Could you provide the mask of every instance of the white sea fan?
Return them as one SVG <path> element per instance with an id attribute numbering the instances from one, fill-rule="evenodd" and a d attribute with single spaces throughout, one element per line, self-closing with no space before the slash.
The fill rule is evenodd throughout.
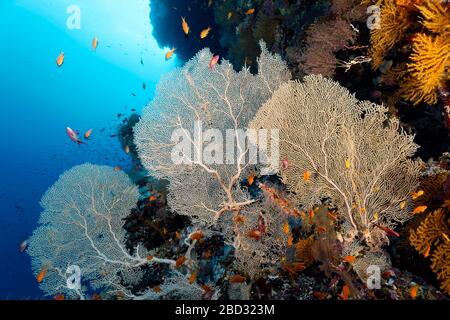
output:
<path id="1" fill-rule="evenodd" d="M 412 136 L 401 130 L 398 120 L 386 117 L 387 108 L 367 102 L 359 101 L 338 83 L 316 75 L 305 76 L 304 82 L 294 81 L 282 85 L 259 111 L 250 126 L 254 128 L 278 128 L 280 132 L 280 157 L 287 160 L 289 165 L 281 170 L 283 181 L 294 194 L 299 204 L 307 208 L 320 204 L 324 198 L 330 198 L 338 210 L 346 241 L 350 244 L 358 235 L 372 246 L 379 247 L 386 238 L 380 237 L 380 231 L 376 224 L 392 228 L 398 223 L 402 223 L 411 218 L 410 210 L 412 203 L 410 194 L 418 186 L 421 162 L 410 160 L 417 148 Z M 309 172 L 310 178 L 304 179 L 304 172 Z"/>
<path id="2" fill-rule="evenodd" d="M 227 61 L 223 61 L 212 70 L 207 67 L 212 56 L 209 49 L 202 50 L 183 67 L 172 72 L 162 78 L 158 86 L 154 100 L 144 109 L 141 121 L 135 126 L 135 141 L 142 162 L 152 175 L 170 180 L 168 202 L 171 208 L 182 214 L 192 216 L 196 221 L 211 225 L 216 223 L 218 217 L 225 211 L 234 210 L 252 203 L 247 192 L 240 188 L 239 183 L 249 173 L 249 161 L 238 161 L 249 156 L 248 144 L 240 148 L 235 142 L 232 150 L 235 156 L 225 159 L 225 147 L 222 143 L 227 131 L 235 135 L 236 140 L 243 138 L 249 122 L 260 107 L 280 85 L 290 79 L 286 65 L 279 56 L 271 55 L 261 41 L 262 54 L 258 61 L 259 65 L 258 74 L 253 75 L 245 68 L 239 72 L 235 72 L 232 65 Z M 184 138 L 187 143 L 187 148 L 183 150 L 177 149 L 178 139 L 173 140 L 173 132 L 182 134 L 177 138 Z M 196 132 L 194 127 L 201 122 L 203 129 Z M 207 155 L 217 161 L 212 163 L 204 160 Z M 180 158 L 180 163 L 174 162 L 174 156 Z M 199 132 L 210 130 L 202 136 Z M 214 142 L 215 148 L 211 148 L 210 142 Z M 209 147 L 203 149 L 207 143 Z"/>
<path id="3" fill-rule="evenodd" d="M 113 168 L 106 166 L 98 166 L 87 163 L 72 168 L 61 175 L 59 179 L 45 194 L 42 199 L 41 204 L 44 210 L 39 221 L 40 225 L 34 232 L 29 241 L 28 252 L 32 259 L 32 267 L 35 275 L 45 268 L 47 272 L 40 286 L 47 295 L 62 293 L 69 297 L 84 298 L 83 290 L 85 286 L 95 289 L 114 289 L 119 286 L 119 279 L 117 275 L 122 271 L 130 274 L 130 269 L 137 268 L 149 262 L 137 253 L 131 256 L 125 246 L 125 231 L 122 227 L 125 218 L 136 204 L 139 195 L 137 187 L 131 182 L 126 174 L 122 172 L 116 172 Z M 74 276 L 74 272 L 66 272 L 71 265 L 79 269 L 82 286 L 75 288 L 68 283 L 69 277 Z M 172 262 L 156 258 L 155 262 Z"/>

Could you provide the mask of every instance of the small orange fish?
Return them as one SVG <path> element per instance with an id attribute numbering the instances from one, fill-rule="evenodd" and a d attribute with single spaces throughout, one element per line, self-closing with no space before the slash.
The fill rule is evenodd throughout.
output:
<path id="1" fill-rule="evenodd" d="M 315 215 L 314 210 L 310 210 L 309 214 L 309 218 L 312 219 L 313 219 Z"/>
<path id="2" fill-rule="evenodd" d="M 97 51 L 96 50 L 98 46 L 98 42 L 99 44 L 97 37 L 94 37 L 92 41 L 92 47 L 93 51 Z"/>
<path id="3" fill-rule="evenodd" d="M 230 20 L 233 14 L 231 11 L 229 12 L 228 12 L 227 16 L 227 20 Z"/>
<path id="4" fill-rule="evenodd" d="M 290 232 L 290 228 L 288 222 L 285 222 L 284 226 L 283 224 L 283 231 L 285 234 L 289 234 Z"/>
<path id="5" fill-rule="evenodd" d="M 165 57 L 166 61 L 170 60 L 173 56 L 173 55 L 176 50 L 177 49 L 173 48 L 165 54 Z"/>
<path id="6" fill-rule="evenodd" d="M 424 253 L 424 257 L 427 258 L 428 257 L 430 253 L 431 247 L 432 246 L 428 245 L 426 251 Z"/>
<path id="7" fill-rule="evenodd" d="M 124 149 L 124 152 L 127 154 L 129 154 L 130 150 L 129 146 L 127 144 Z"/>
<path id="8" fill-rule="evenodd" d="M 427 206 L 425 205 L 421 206 L 419 206 L 414 209 L 412 213 L 414 214 L 423 213 L 427 208 Z"/>
<path id="9" fill-rule="evenodd" d="M 246 11 L 247 16 L 248 15 L 250 15 L 254 13 L 255 11 L 255 9 L 253 8 L 249 9 Z"/>
<path id="10" fill-rule="evenodd" d="M 318 226 L 316 230 L 318 234 L 319 233 L 324 233 L 326 232 L 326 228 L 322 226 Z"/>
<path id="11" fill-rule="evenodd" d="M 192 284 L 196 281 L 197 277 L 197 273 L 195 272 L 193 272 L 188 279 L 188 283 L 191 284 Z"/>
<path id="12" fill-rule="evenodd" d="M 115 166 L 114 169 L 115 172 L 118 172 L 122 170 L 123 169 L 119 166 Z"/>
<path id="13" fill-rule="evenodd" d="M 345 162 L 345 167 L 346 169 L 350 169 L 351 165 L 351 161 L 348 159 L 346 159 Z"/>
<path id="14" fill-rule="evenodd" d="M 155 195 L 152 194 L 149 198 L 149 201 L 155 201 L 157 199 Z"/>
<path id="15" fill-rule="evenodd" d="M 350 293 L 350 289 L 348 285 L 344 285 L 343 287 L 342 294 L 341 296 L 343 300 L 348 300 Z"/>
<path id="16" fill-rule="evenodd" d="M 48 268 L 47 267 L 43 267 L 39 273 L 36 278 L 38 283 L 41 283 L 45 277 L 48 270 Z"/>
<path id="17" fill-rule="evenodd" d="M 420 197 L 424 194 L 424 191 L 422 190 L 418 190 L 417 192 L 413 192 L 412 195 L 412 199 L 415 200 Z"/>
<path id="18" fill-rule="evenodd" d="M 254 174 L 250 174 L 247 179 L 249 187 L 250 186 L 254 183 L 255 176 Z"/>
<path id="19" fill-rule="evenodd" d="M 56 295 L 52 298 L 56 301 L 61 301 L 65 300 L 65 296 L 62 294 L 58 294 Z"/>
<path id="20" fill-rule="evenodd" d="M 200 39 L 205 39 L 209 34 L 212 29 L 213 28 L 209 27 L 201 31 L 200 35 Z"/>
<path id="21" fill-rule="evenodd" d="M 295 272 L 299 272 L 304 270 L 306 268 L 305 265 L 305 264 L 297 262 L 296 262 L 292 264 L 292 268 Z"/>
<path id="22" fill-rule="evenodd" d="M 84 134 L 84 138 L 87 139 L 89 139 L 92 133 L 92 130 L 94 129 L 90 129 Z"/>
<path id="23" fill-rule="evenodd" d="M 399 205 L 400 209 L 402 209 L 403 210 L 406 206 L 407 202 L 406 201 L 402 201 L 402 203 L 401 201 Z"/>
<path id="24" fill-rule="evenodd" d="M 244 223 L 245 219 L 245 217 L 241 215 L 237 215 L 233 217 L 234 222 L 237 223 Z"/>
<path id="25" fill-rule="evenodd" d="M 255 240 L 259 240 L 261 236 L 261 232 L 258 230 L 253 230 L 248 233 L 248 235 L 249 237 Z"/>
<path id="26" fill-rule="evenodd" d="M 64 52 L 61 52 L 57 58 L 56 61 L 57 66 L 60 67 L 63 65 L 65 59 L 65 55 Z"/>
<path id="27" fill-rule="evenodd" d="M 152 255 L 148 255 L 146 259 L 148 260 L 146 261 L 150 261 L 154 258 L 153 257 Z"/>
<path id="28" fill-rule="evenodd" d="M 94 301 L 100 301 L 104 299 L 98 294 L 96 293 L 93 293 L 91 299 Z"/>
<path id="29" fill-rule="evenodd" d="M 337 216 L 333 215 L 329 210 L 327 213 L 327 214 L 330 218 L 336 222 L 338 221 L 338 220 Z"/>
<path id="30" fill-rule="evenodd" d="M 183 31 L 186 36 L 189 35 L 190 30 L 189 26 L 184 17 L 181 17 L 182 21 L 182 27 Z"/>
<path id="31" fill-rule="evenodd" d="M 230 283 L 242 283 L 246 281 L 246 277 L 242 276 L 237 274 L 237 275 L 232 276 L 230 279 Z"/>
<path id="32" fill-rule="evenodd" d="M 176 267 L 179 267 L 183 265 L 186 260 L 186 258 L 183 254 L 183 256 L 180 256 L 176 261 Z"/>
<path id="33" fill-rule="evenodd" d="M 153 291 L 157 293 L 161 292 L 161 290 L 160 286 L 156 286 L 152 288 Z"/>
<path id="34" fill-rule="evenodd" d="M 197 231 L 190 236 L 190 239 L 193 240 L 199 240 L 203 238 L 204 236 L 203 232 L 199 230 L 200 231 Z"/>
<path id="35" fill-rule="evenodd" d="M 180 239 L 181 235 L 179 231 L 175 231 L 175 239 Z"/>
<path id="36" fill-rule="evenodd" d="M 213 70 L 215 66 L 218 62 L 220 60 L 220 56 L 218 55 L 214 55 L 210 61 L 208 65 L 208 68 L 211 70 Z"/>
<path id="37" fill-rule="evenodd" d="M 307 170 L 305 171 L 304 171 L 303 175 L 303 179 L 305 182 L 309 182 L 311 176 L 311 172 Z"/>
<path id="38" fill-rule="evenodd" d="M 416 299 L 416 298 L 418 294 L 418 286 L 417 285 L 413 286 L 410 290 L 410 296 L 412 299 Z"/>
<path id="39" fill-rule="evenodd" d="M 323 292 L 315 291 L 313 293 L 313 297 L 319 300 L 325 300 L 328 296 L 328 294 Z"/>
<path id="40" fill-rule="evenodd" d="M 291 247 L 293 243 L 293 237 L 291 236 L 289 236 L 287 240 L 287 243 L 288 247 Z"/>
<path id="41" fill-rule="evenodd" d="M 354 256 L 346 256 L 342 259 L 346 262 L 349 263 L 354 263 L 356 261 L 356 257 Z"/>
<path id="42" fill-rule="evenodd" d="M 205 293 L 211 292 L 212 290 L 212 288 L 208 285 L 204 284 L 206 285 L 203 285 L 203 289 Z"/>

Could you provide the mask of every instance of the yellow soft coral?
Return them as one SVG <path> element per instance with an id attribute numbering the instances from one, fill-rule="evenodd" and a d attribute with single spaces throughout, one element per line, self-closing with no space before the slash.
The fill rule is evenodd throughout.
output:
<path id="1" fill-rule="evenodd" d="M 410 243 L 418 252 L 426 257 L 431 256 L 431 268 L 441 282 L 441 288 L 448 294 L 450 294 L 450 265 L 448 262 L 450 258 L 450 241 L 449 237 L 450 231 L 449 225 L 450 221 L 446 217 L 449 211 L 441 208 L 429 214 L 416 230 L 412 230 L 410 234 Z"/>
<path id="2" fill-rule="evenodd" d="M 434 36 L 422 33 L 416 35 L 413 46 L 413 52 L 411 56 L 411 63 L 408 63 L 408 69 L 410 76 L 403 82 L 401 91 L 404 98 L 412 102 L 416 105 L 423 101 L 430 104 L 435 104 L 438 98 L 437 89 L 443 87 L 446 80 L 450 79 L 448 72 L 450 65 L 450 40 L 444 36 Z"/>
<path id="3" fill-rule="evenodd" d="M 396 5 L 395 0 L 387 0 L 381 9 L 380 20 L 380 28 L 371 31 L 371 45 L 370 56 L 372 59 L 372 68 L 375 70 L 381 65 L 385 56 L 400 40 L 410 25 L 408 18 L 408 11 L 404 8 Z"/>
<path id="4" fill-rule="evenodd" d="M 450 13 L 446 9 L 443 1 L 437 0 L 430 0 L 423 3 L 423 5 L 417 5 L 417 7 L 424 18 L 422 23 L 426 28 L 432 32 L 440 34 L 444 36 L 450 36 Z"/>

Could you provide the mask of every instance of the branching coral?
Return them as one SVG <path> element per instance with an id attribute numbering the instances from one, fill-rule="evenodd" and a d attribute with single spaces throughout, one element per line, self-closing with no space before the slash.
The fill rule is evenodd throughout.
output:
<path id="1" fill-rule="evenodd" d="M 412 230 L 410 234 L 410 243 L 418 252 L 426 257 L 431 256 L 431 267 L 441 282 L 441 288 L 448 294 L 450 294 L 450 237 L 450 219 L 448 209 L 438 209 L 428 215 L 418 228 L 417 230 Z"/>
<path id="2" fill-rule="evenodd" d="M 407 67 L 410 76 L 404 82 L 401 87 L 401 93 L 404 98 L 412 102 L 416 105 L 423 101 L 430 104 L 437 104 L 438 96 L 437 89 L 445 87 L 445 81 L 450 80 L 450 13 L 446 11 L 443 4 L 438 1 L 429 1 L 417 7 L 424 18 L 422 24 L 428 31 L 437 34 L 420 33 L 415 36 L 413 46 L 413 52 Z"/>
<path id="3" fill-rule="evenodd" d="M 381 8 L 380 21 L 380 27 L 371 31 L 371 49 L 369 54 L 372 59 L 372 68 L 377 70 L 382 63 L 385 56 L 402 38 L 410 25 L 408 18 L 408 11 L 403 7 L 396 5 L 396 0 L 386 0 L 384 4 Z"/>
<path id="4" fill-rule="evenodd" d="M 254 257 L 255 251 L 264 260 L 273 260 L 268 247 L 278 248 L 277 239 L 268 240 L 264 230 L 259 230 L 261 235 L 257 242 L 247 235 L 253 229 L 258 227 L 258 218 L 262 209 L 241 184 L 247 178 L 251 171 L 250 150 L 251 145 L 245 131 L 250 120 L 259 108 L 281 84 L 287 81 L 290 77 L 285 64 L 279 56 L 271 55 L 261 41 L 262 54 L 258 60 L 258 73 L 253 75 L 245 68 L 239 72 L 235 72 L 232 65 L 224 61 L 212 70 L 207 67 L 212 56 L 208 49 L 202 50 L 182 68 L 167 75 L 160 81 L 154 101 L 144 110 L 142 119 L 135 128 L 135 140 L 142 163 L 155 177 L 168 179 L 169 183 L 168 205 L 180 214 L 191 216 L 199 228 L 204 227 L 222 228 L 229 243 L 234 245 L 237 252 L 242 251 L 238 258 L 249 262 L 259 262 Z M 274 215 L 267 215 L 266 225 L 268 230 L 273 227 L 270 222 Z M 244 217 L 244 223 L 235 223 L 234 219 L 237 214 Z M 179 149 L 179 138 L 182 138 L 184 147 Z M 176 132 L 181 133 L 181 137 L 173 139 Z M 200 122 L 202 127 L 197 126 Z"/>
<path id="5" fill-rule="evenodd" d="M 307 76 L 304 83 L 292 82 L 282 85 L 260 110 L 250 125 L 254 128 L 280 128 L 280 154 L 283 159 L 287 159 L 289 165 L 281 170 L 284 183 L 294 192 L 299 203 L 308 209 L 319 203 L 325 198 L 330 198 L 340 214 L 347 243 L 360 236 L 371 244 L 379 230 L 376 224 L 390 228 L 409 219 L 411 203 L 408 196 L 417 187 L 420 170 L 420 163 L 409 159 L 418 147 L 413 142 L 413 137 L 401 131 L 398 121 L 388 120 L 385 114 L 386 109 L 381 106 L 358 100 L 337 83 L 319 76 Z M 400 205 L 406 200 L 405 206 Z"/>
<path id="6" fill-rule="evenodd" d="M 69 297 L 84 298 L 85 294 L 84 289 L 104 289 L 113 291 L 122 286 L 121 278 L 117 275 L 123 271 L 129 274 L 130 269 L 138 268 L 149 263 L 146 258 L 146 254 L 141 248 L 137 248 L 134 255 L 129 254 L 125 247 L 125 231 L 122 227 L 123 220 L 135 205 L 138 199 L 138 191 L 124 172 L 115 172 L 113 168 L 88 164 L 84 164 L 73 168 L 62 175 L 59 179 L 46 193 L 43 197 L 41 203 L 44 209 L 41 215 L 40 222 L 41 226 L 35 230 L 29 241 L 29 247 L 28 252 L 32 259 L 32 268 L 36 275 L 43 269 L 47 270 L 45 277 L 41 283 L 41 287 L 47 295 L 53 295 L 62 293 Z M 83 286 L 75 289 L 67 285 L 68 281 L 72 273 L 67 271 L 70 266 L 76 266 L 80 268 L 80 279 Z M 173 264 L 172 260 L 160 259 L 155 257 L 151 263 L 159 262 Z"/>

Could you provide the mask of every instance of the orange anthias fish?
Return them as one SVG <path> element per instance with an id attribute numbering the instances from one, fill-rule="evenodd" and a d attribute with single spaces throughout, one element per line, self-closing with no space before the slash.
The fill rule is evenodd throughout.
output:
<path id="1" fill-rule="evenodd" d="M 406 206 L 407 202 L 406 201 L 402 201 L 399 205 L 400 209 L 402 209 L 403 210 Z"/>
<path id="2" fill-rule="evenodd" d="M 230 283 L 242 283 L 246 281 L 246 277 L 242 276 L 237 274 L 237 275 L 232 276 L 230 279 Z"/>
<path id="3" fill-rule="evenodd" d="M 96 38 L 95 36 L 92 41 L 92 50 L 95 51 L 96 51 L 97 48 L 99 43 L 98 40 L 97 36 Z"/>
<path id="4" fill-rule="evenodd" d="M 425 205 L 421 206 L 419 206 L 414 209 L 412 213 L 414 214 L 423 213 L 427 208 L 427 206 Z"/>
<path id="5" fill-rule="evenodd" d="M 304 171 L 303 175 L 303 179 L 305 182 L 309 182 L 311 176 L 311 172 L 307 170 L 305 171 Z"/>
<path id="6" fill-rule="evenodd" d="M 123 169 L 119 166 L 115 166 L 114 169 L 115 172 L 118 172 L 122 170 Z"/>
<path id="7" fill-rule="evenodd" d="M 424 191 L 422 190 L 418 190 L 417 192 L 413 192 L 412 195 L 412 199 L 415 200 L 420 197 L 424 194 Z"/>
<path id="8" fill-rule="evenodd" d="M 289 166 L 289 161 L 287 159 L 283 159 L 285 160 L 282 160 L 282 167 L 285 171 Z"/>
<path id="9" fill-rule="evenodd" d="M 153 256 L 152 255 L 148 255 L 147 257 L 147 261 L 149 261 L 153 260 Z"/>
<path id="10" fill-rule="evenodd" d="M 124 152 L 127 154 L 129 154 L 130 150 L 129 146 L 127 144 L 124 149 Z"/>
<path id="11" fill-rule="evenodd" d="M 289 236 L 287 240 L 287 243 L 288 247 L 291 247 L 293 243 L 293 237 L 291 236 Z"/>
<path id="12" fill-rule="evenodd" d="M 43 267 L 39 273 L 36 278 L 38 283 L 41 283 L 45 277 L 48 270 L 48 268 L 47 267 Z"/>
<path id="13" fill-rule="evenodd" d="M 64 52 L 61 52 L 57 58 L 56 61 L 57 66 L 60 67 L 63 65 L 65 59 L 65 55 Z"/>
<path id="14" fill-rule="evenodd" d="M 195 272 L 193 272 L 188 279 L 188 283 L 191 284 L 192 284 L 196 281 L 197 277 L 197 273 Z"/>
<path id="15" fill-rule="evenodd" d="M 170 60 L 173 56 L 173 55 L 176 50 L 175 48 L 171 48 L 173 49 L 169 51 L 165 54 L 165 57 L 166 61 Z"/>
<path id="16" fill-rule="evenodd" d="M 186 258 L 183 254 L 183 256 L 180 256 L 176 261 L 176 267 L 179 267 L 183 265 L 186 260 Z"/>
<path id="17" fill-rule="evenodd" d="M 184 33 L 186 36 L 189 35 L 190 30 L 189 26 L 184 17 L 181 17 L 182 21 L 182 29 Z"/>
<path id="18" fill-rule="evenodd" d="M 215 66 L 218 62 L 220 58 L 220 56 L 219 55 L 215 55 L 215 57 L 214 55 L 208 65 L 209 69 L 213 70 Z"/>
<path id="19" fill-rule="evenodd" d="M 350 293 L 350 289 L 348 285 L 344 285 L 343 287 L 342 294 L 341 296 L 343 300 L 348 300 Z"/>
<path id="20" fill-rule="evenodd" d="M 356 261 L 356 257 L 354 256 L 346 256 L 342 259 L 346 262 L 349 263 L 354 263 Z"/>
<path id="21" fill-rule="evenodd" d="M 283 224 L 283 231 L 285 234 L 289 234 L 290 232 L 290 228 L 288 222 L 285 222 L 284 226 Z"/>
<path id="22" fill-rule="evenodd" d="M 233 13 L 231 11 L 229 12 L 228 12 L 227 16 L 227 20 L 228 20 L 232 17 Z"/>
<path id="23" fill-rule="evenodd" d="M 191 240 L 199 240 L 203 238 L 204 236 L 203 232 L 199 230 L 199 231 L 194 232 L 190 237 Z"/>
<path id="24" fill-rule="evenodd" d="M 416 299 L 416 298 L 418 294 L 418 286 L 417 285 L 413 286 L 410 290 L 410 296 L 412 299 Z"/>
<path id="25" fill-rule="evenodd" d="M 84 144 L 86 144 L 78 138 L 78 136 L 77 132 L 70 128 L 71 127 L 66 127 L 66 133 L 71 140 L 79 145 Z"/>
<path id="26" fill-rule="evenodd" d="M 314 218 L 315 215 L 314 210 L 310 210 L 309 213 L 309 218 L 310 220 Z"/>
<path id="27" fill-rule="evenodd" d="M 254 174 L 250 174 L 247 179 L 248 183 L 249 186 L 253 185 L 255 177 L 255 176 Z"/>
<path id="28" fill-rule="evenodd" d="M 250 15 L 254 13 L 255 11 L 255 9 L 253 8 L 249 9 L 246 11 L 247 16 L 248 15 Z"/>
<path id="29" fill-rule="evenodd" d="M 205 39 L 209 34 L 212 29 L 213 28 L 209 27 L 201 31 L 200 35 L 200 39 Z"/>
<path id="30" fill-rule="evenodd" d="M 84 138 L 87 139 L 89 139 L 92 133 L 92 130 L 94 129 L 90 129 L 84 134 Z"/>
<path id="31" fill-rule="evenodd" d="M 261 232 L 258 230 L 253 230 L 248 233 L 248 235 L 249 237 L 255 240 L 259 240 L 261 236 Z"/>
<path id="32" fill-rule="evenodd" d="M 428 245 L 426 251 L 424 253 L 424 257 L 427 258 L 428 257 L 430 253 L 431 247 L 432 246 Z"/>
<path id="33" fill-rule="evenodd" d="M 61 301 L 65 300 L 65 296 L 62 294 L 59 294 L 55 295 L 53 299 L 56 301 Z"/>

